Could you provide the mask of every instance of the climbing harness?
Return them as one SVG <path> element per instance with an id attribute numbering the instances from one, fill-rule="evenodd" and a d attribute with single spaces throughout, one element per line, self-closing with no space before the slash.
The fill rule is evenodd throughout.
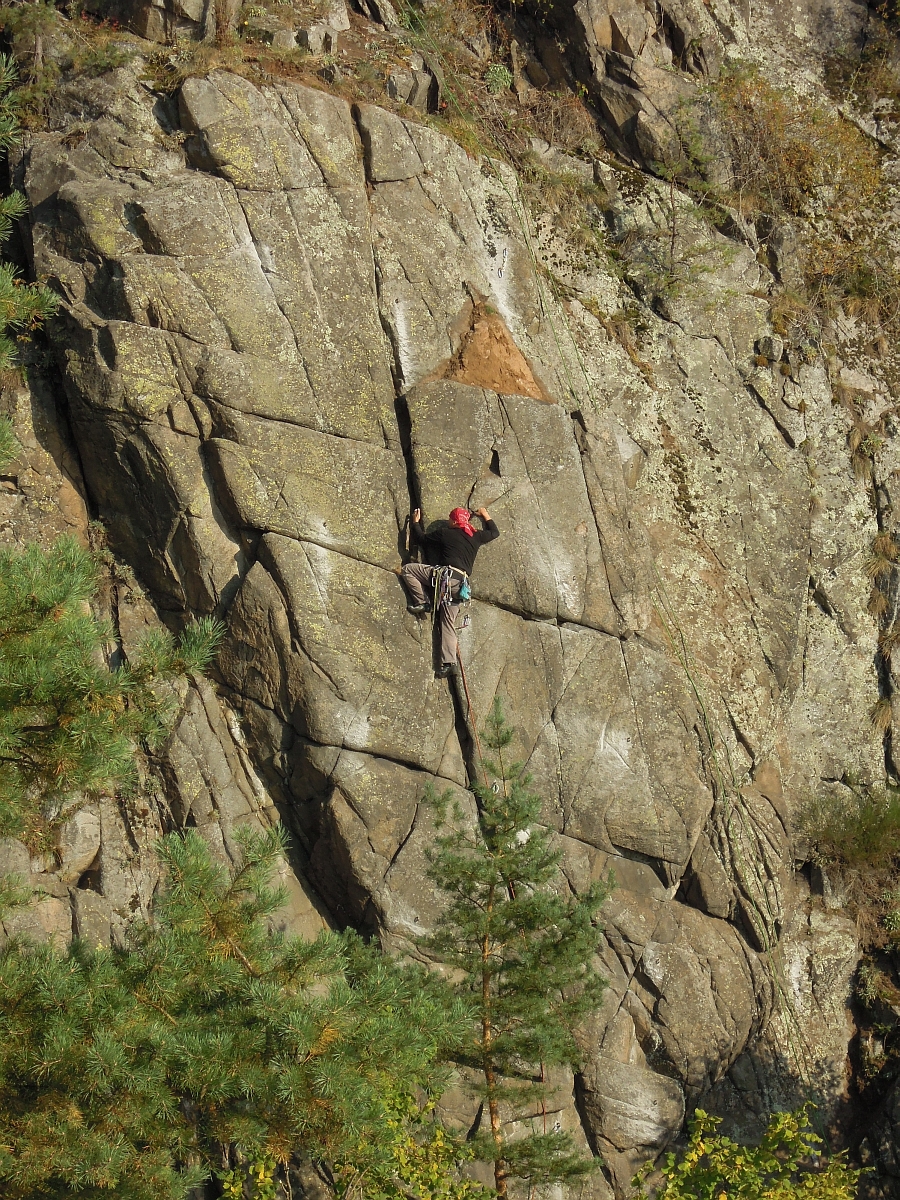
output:
<path id="1" fill-rule="evenodd" d="M 470 617 L 468 611 L 468 605 L 471 599 L 471 590 L 467 573 L 458 568 L 450 566 L 435 567 L 432 576 L 433 601 L 432 610 L 434 617 L 442 606 L 466 606 L 467 610 L 463 616 L 460 628 L 467 628 L 470 623 Z M 462 578 L 456 600 L 452 598 L 452 575 Z"/>

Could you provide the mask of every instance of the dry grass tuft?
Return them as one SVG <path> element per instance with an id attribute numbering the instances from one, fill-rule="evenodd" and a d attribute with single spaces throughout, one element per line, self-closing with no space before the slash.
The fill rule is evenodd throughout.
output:
<path id="1" fill-rule="evenodd" d="M 869 718 L 877 733 L 881 736 L 885 736 L 892 726 L 892 704 L 890 698 L 882 697 L 870 708 Z"/>
<path id="2" fill-rule="evenodd" d="M 841 311 L 871 326 L 900 329 L 900 278 L 889 233 L 891 222 L 888 188 L 875 142 L 834 108 L 769 82 L 757 68 L 744 67 L 725 71 L 703 99 L 685 113 L 684 163 L 677 168 L 679 175 L 708 202 L 737 211 L 756 225 L 763 247 L 773 233 L 784 229 L 796 243 L 794 254 L 804 283 L 773 297 L 771 319 L 777 332 L 798 339 L 820 337 L 823 325 L 835 319 Z M 709 181 L 708 163 L 722 161 L 721 148 L 709 140 L 707 109 L 726 140 L 730 178 Z"/>
<path id="3" fill-rule="evenodd" d="M 873 552 L 866 560 L 864 567 L 864 572 L 869 579 L 875 581 L 888 577 L 891 573 L 894 567 L 894 563 L 889 559 L 882 555 Z"/>
<path id="4" fill-rule="evenodd" d="M 859 449 L 852 453 L 850 461 L 853 474 L 855 478 L 862 482 L 868 482 L 871 477 L 871 471 L 872 467 L 870 458 L 861 450 Z"/>
<path id="5" fill-rule="evenodd" d="M 888 559 L 892 562 L 896 562 L 900 555 L 900 548 L 891 533 L 887 531 L 881 531 L 874 537 L 872 545 L 872 549 L 874 553 Z"/>
<path id="6" fill-rule="evenodd" d="M 887 597 L 884 594 L 878 587 L 874 587 L 871 592 L 867 606 L 867 610 L 871 616 L 877 619 L 884 615 L 889 606 Z"/>
<path id="7" fill-rule="evenodd" d="M 900 622 L 894 622 L 888 629 L 884 630 L 879 634 L 878 643 L 879 649 L 884 659 L 889 661 L 900 643 Z"/>

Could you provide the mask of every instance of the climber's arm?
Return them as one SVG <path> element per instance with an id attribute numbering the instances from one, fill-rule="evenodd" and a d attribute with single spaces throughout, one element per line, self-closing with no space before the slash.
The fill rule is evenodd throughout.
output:
<path id="1" fill-rule="evenodd" d="M 424 528 L 421 521 L 421 510 L 416 508 L 411 512 L 410 523 L 410 530 L 414 543 L 420 546 L 424 545 L 427 539 Z"/>
<path id="2" fill-rule="evenodd" d="M 483 528 L 477 536 L 480 544 L 489 542 L 499 537 L 500 533 L 496 525 L 485 508 L 482 508 L 476 511 L 483 523 Z"/>

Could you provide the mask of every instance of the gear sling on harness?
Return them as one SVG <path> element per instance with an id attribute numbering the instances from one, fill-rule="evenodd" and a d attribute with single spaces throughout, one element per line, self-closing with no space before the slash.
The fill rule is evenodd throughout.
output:
<path id="1" fill-rule="evenodd" d="M 471 592 L 468 575 L 460 569 L 450 566 L 434 567 L 432 579 L 433 595 L 433 614 L 437 613 L 438 609 L 443 606 L 450 606 L 455 603 L 452 598 L 451 575 L 455 575 L 461 578 L 456 605 L 467 604 L 471 599 Z M 463 620 L 463 629 L 468 625 L 468 615 Z"/>

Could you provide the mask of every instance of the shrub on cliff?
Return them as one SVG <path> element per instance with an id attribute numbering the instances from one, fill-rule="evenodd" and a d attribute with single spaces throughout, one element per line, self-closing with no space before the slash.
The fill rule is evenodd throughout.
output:
<path id="1" fill-rule="evenodd" d="M 848 784 L 838 792 L 820 795 L 806 805 L 800 817 L 800 829 L 812 842 L 819 857 L 871 876 L 889 871 L 900 854 L 900 789 L 889 784 L 876 787 Z"/>
<path id="2" fill-rule="evenodd" d="M 854 1200 L 862 1171 L 849 1168 L 843 1155 L 829 1157 L 822 1154 L 822 1140 L 810 1127 L 810 1106 L 795 1112 L 773 1113 L 759 1145 L 741 1145 L 716 1132 L 722 1120 L 697 1109 L 689 1125 L 690 1135 L 687 1147 L 682 1153 L 668 1152 L 661 1169 L 663 1184 L 653 1189 L 654 1200 L 722 1200 L 728 1196 L 744 1200 Z M 634 1185 L 645 1200 L 648 1194 L 643 1185 L 653 1166 L 649 1166 L 642 1175 L 635 1178 Z"/>
<path id="3" fill-rule="evenodd" d="M 0 371 L 9 369 L 16 361 L 15 337 L 26 337 L 57 310 L 59 299 L 50 289 L 40 284 L 25 284 L 12 264 L 0 261 Z M 17 78 L 16 66 L 10 57 L 0 54 L 0 154 L 4 154 L 21 139 L 20 115 L 21 101 L 13 88 Z M 27 201 L 21 193 L 14 191 L 0 199 L 0 249 L 7 244 L 12 228 L 12 222 L 27 212 Z"/>
<path id="4" fill-rule="evenodd" d="M 482 1104 L 488 1127 L 471 1139 L 477 1158 L 492 1163 L 497 1194 L 506 1197 L 508 1181 L 520 1179 L 535 1189 L 590 1173 L 596 1164 L 579 1153 L 568 1133 L 546 1129 L 546 1118 L 535 1117 L 555 1090 L 544 1082 L 544 1067 L 576 1064 L 580 1055 L 572 1032 L 580 1018 L 598 1006 L 606 983 L 592 966 L 598 940 L 598 916 L 608 890 L 598 883 L 574 898 L 559 870 L 562 854 L 539 823 L 541 804 L 520 764 L 505 759 L 513 736 L 497 700 L 488 719 L 484 740 L 496 759 L 483 765 L 495 782 L 474 785 L 478 814 L 474 828 L 455 807 L 451 831 L 439 837 L 431 857 L 430 876 L 450 900 L 426 946 L 459 975 L 456 990 L 469 1006 L 471 1023 L 454 1057 L 480 1078 L 471 1088 Z M 443 822 L 448 804 L 431 797 Z"/>
<path id="5" fill-rule="evenodd" d="M 731 163 L 730 196 L 746 215 L 776 220 L 786 215 L 808 216 L 814 209 L 823 214 L 848 219 L 869 204 L 877 203 L 882 182 L 877 151 L 873 143 L 856 126 L 826 106 L 769 82 L 756 70 L 744 69 L 724 73 L 714 92 L 716 110 L 728 140 Z"/>
<path id="6" fill-rule="evenodd" d="M 354 1164 L 338 1172 L 343 1195 L 402 1196 L 413 1183 L 422 1199 L 461 1200 L 473 1186 L 452 1181 L 459 1152 L 437 1128 L 422 1120 L 409 1137 L 409 1110 L 421 1111 L 412 1094 L 434 1083 L 437 1053 L 458 1031 L 460 1012 L 447 1003 L 440 983 L 419 968 L 400 968 L 353 936 L 323 932 L 314 943 L 272 932 L 268 920 L 285 898 L 267 883 L 283 842 L 278 832 L 244 836 L 242 866 L 231 874 L 215 863 L 199 835 L 189 831 L 160 843 L 166 878 L 150 923 L 136 925 L 126 945 L 104 950 L 77 943 L 66 952 L 13 942 L 0 949 L 0 1191 L 7 1200 L 57 1200 L 115 1195 L 120 1200 L 182 1200 L 188 1189 L 217 1174 L 240 1196 L 249 1163 L 262 1181 L 299 1151 L 309 1158 Z"/>

